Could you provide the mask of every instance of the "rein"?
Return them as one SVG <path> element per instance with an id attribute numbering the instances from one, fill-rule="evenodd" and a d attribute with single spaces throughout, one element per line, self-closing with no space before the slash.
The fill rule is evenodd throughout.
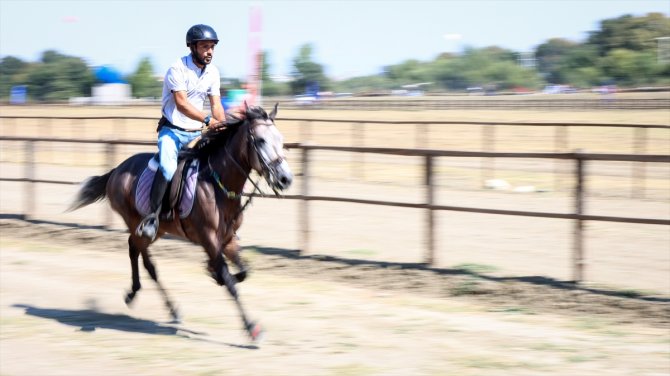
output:
<path id="1" fill-rule="evenodd" d="M 258 184 L 263 177 L 260 175 L 256 182 L 251 178 L 251 174 L 245 171 L 230 153 L 226 144 L 224 146 L 226 159 L 231 160 L 242 174 L 245 175 L 245 181 L 250 181 L 254 187 L 247 200 L 232 219 L 231 223 L 233 223 L 246 208 L 250 205 L 253 198 L 259 193 L 262 198 L 268 196 L 263 192 Z M 240 200 L 244 193 L 232 191 L 225 187 L 220 176 L 211 165 L 211 156 L 208 156 L 207 160 L 208 168 L 210 171 L 210 175 L 228 199 L 235 200 Z M 272 169 L 283 161 L 283 157 L 268 163 L 262 157 L 254 142 L 254 137 L 249 130 L 249 135 L 254 152 L 257 154 L 259 160 L 268 171 L 272 171 Z M 273 188 L 275 195 L 278 195 L 277 190 Z"/>
<path id="2" fill-rule="evenodd" d="M 236 193 L 238 192 L 231 191 L 226 188 L 221 180 L 220 175 L 212 168 L 211 163 L 208 156 L 208 169 L 210 170 L 210 174 L 219 187 L 224 193 L 228 199 L 235 200 L 239 200 L 245 194 L 242 192 Z M 235 164 L 246 176 L 245 182 L 247 179 L 253 184 L 255 188 L 245 203 L 237 213 L 234 217 L 232 222 L 234 222 L 239 216 L 248 206 L 256 195 L 256 191 L 257 192 L 261 193 L 261 196 L 265 196 L 256 182 L 254 182 L 249 173 L 246 173 L 236 161 L 227 153 L 225 154 L 232 159 Z M 259 179 L 263 177 L 259 177 L 258 181 Z"/>

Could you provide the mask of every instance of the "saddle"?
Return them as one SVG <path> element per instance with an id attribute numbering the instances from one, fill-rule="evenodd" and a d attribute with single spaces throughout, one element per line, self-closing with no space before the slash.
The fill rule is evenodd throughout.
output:
<path id="1" fill-rule="evenodd" d="M 194 201 L 199 169 L 199 159 L 185 158 L 180 155 L 178 159 L 177 168 L 162 200 L 161 212 L 159 215 L 160 220 L 165 221 L 171 221 L 178 214 L 182 218 L 189 215 Z M 148 164 L 138 180 L 135 193 L 136 207 L 141 215 L 147 215 L 150 211 L 149 197 L 155 173 L 158 173 L 158 153 L 150 159 Z M 186 147 L 192 147 L 198 139 L 191 141 Z"/>
<path id="2" fill-rule="evenodd" d="M 159 218 L 162 220 L 169 221 L 173 219 L 178 206 L 179 199 L 184 188 L 187 168 L 194 161 L 181 158 L 178 162 L 177 168 L 166 192 L 162 202 L 161 212 Z"/>

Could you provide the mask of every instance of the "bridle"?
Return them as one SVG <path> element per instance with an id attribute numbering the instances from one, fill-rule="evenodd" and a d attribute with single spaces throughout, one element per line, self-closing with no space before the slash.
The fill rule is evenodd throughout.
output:
<path id="1" fill-rule="evenodd" d="M 285 160 L 285 157 L 278 155 L 278 157 L 273 160 L 268 162 L 263 156 L 263 153 L 259 150 L 258 145 L 256 138 L 253 134 L 251 125 L 249 127 L 248 134 L 249 140 L 249 144 L 251 144 L 251 147 L 255 153 L 257 158 L 261 165 L 262 176 L 264 177 L 270 186 L 273 190 L 276 196 L 280 196 L 281 195 L 274 186 L 273 181 L 271 180 L 275 180 L 278 173 L 277 169 L 280 164 Z M 263 124 L 269 126 L 274 126 L 274 124 Z M 254 125 L 259 127 L 259 124 Z"/>
<path id="2" fill-rule="evenodd" d="M 262 198 L 267 196 L 262 190 L 258 184 L 261 178 L 265 178 L 268 183 L 272 188 L 276 196 L 281 195 L 272 184 L 272 179 L 276 179 L 277 171 L 277 167 L 286 159 L 282 156 L 278 156 L 275 160 L 267 161 L 258 147 L 258 142 L 251 129 L 261 124 L 249 124 L 247 132 L 248 142 L 247 140 L 248 155 L 252 149 L 261 165 L 261 174 L 255 183 L 251 176 L 251 167 L 248 173 L 230 153 L 227 141 L 224 147 L 225 154 L 223 164 L 229 159 L 245 177 L 245 181 L 249 180 L 255 188 L 249 195 L 247 200 L 238 213 L 236 217 L 245 210 L 255 196 L 260 195 Z M 228 199 L 235 200 L 239 200 L 245 194 L 242 192 L 237 192 L 227 189 L 223 183 L 219 175 L 212 166 L 210 161 L 211 155 L 207 160 L 209 170 L 211 175 L 219 187 L 224 193 Z"/>

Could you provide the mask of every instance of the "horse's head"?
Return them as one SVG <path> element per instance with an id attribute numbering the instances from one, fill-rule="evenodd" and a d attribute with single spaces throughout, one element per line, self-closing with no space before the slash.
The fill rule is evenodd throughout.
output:
<path id="1" fill-rule="evenodd" d="M 275 125 L 275 120 L 278 106 L 276 103 L 269 116 L 264 110 L 259 107 L 247 107 L 246 110 L 249 123 L 249 136 L 248 141 L 251 152 L 249 156 L 249 166 L 265 178 L 268 184 L 275 190 L 286 190 L 291 184 L 294 177 L 285 157 L 283 143 L 283 136 Z"/>

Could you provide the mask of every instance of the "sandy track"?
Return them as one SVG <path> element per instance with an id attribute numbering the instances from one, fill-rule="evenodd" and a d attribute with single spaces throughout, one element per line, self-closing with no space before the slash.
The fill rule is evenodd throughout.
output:
<path id="1" fill-rule="evenodd" d="M 0 374 L 5 375 L 173 375 L 207 375 L 231 372 L 242 375 L 444 375 L 542 375 L 546 374 L 651 375 L 668 373 L 668 336 L 670 305 L 669 301 L 615 296 L 588 290 L 567 290 L 546 280 L 502 280 L 444 270 L 429 270 L 409 264 L 377 263 L 325 257 L 300 257 L 287 250 L 264 248 L 244 251 L 254 270 L 251 278 L 239 287 L 252 316 L 259 318 L 267 330 L 266 341 L 258 348 L 249 345 L 231 301 L 204 273 L 200 248 L 177 240 L 162 240 L 154 246 L 154 256 L 161 278 L 181 308 L 185 321 L 179 325 L 171 324 L 152 283 L 142 271 L 143 288 L 133 309 L 124 306 L 121 295 L 130 282 L 124 233 L 5 219 L 0 221 L 2 236 L 0 303 Z"/>

